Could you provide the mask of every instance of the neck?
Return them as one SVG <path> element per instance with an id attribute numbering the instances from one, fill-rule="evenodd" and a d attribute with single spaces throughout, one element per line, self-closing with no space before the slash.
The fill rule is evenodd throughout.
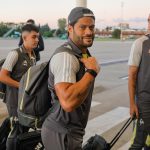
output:
<path id="1" fill-rule="evenodd" d="M 87 49 L 85 48 L 83 48 L 81 49 L 83 54 L 86 54 L 87 53 Z"/>
<path id="2" fill-rule="evenodd" d="M 83 47 L 82 45 L 82 47 L 77 45 L 79 44 L 77 43 L 72 39 L 74 38 L 69 37 L 69 41 L 70 39 L 82 52 L 82 54 L 86 54 L 87 52 L 87 47 Z"/>
<path id="3" fill-rule="evenodd" d="M 27 52 L 30 57 L 33 49 L 28 46 L 29 45 L 23 44 L 24 47 L 26 52 Z"/>

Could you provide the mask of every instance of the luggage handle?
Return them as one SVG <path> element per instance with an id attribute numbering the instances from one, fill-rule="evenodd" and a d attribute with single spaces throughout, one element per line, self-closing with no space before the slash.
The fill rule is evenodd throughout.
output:
<path id="1" fill-rule="evenodd" d="M 131 123 L 134 119 L 135 121 L 136 116 L 134 113 L 133 117 L 130 117 L 123 126 L 112 140 L 109 144 L 108 142 L 108 146 L 110 150 L 118 140 L 120 137 Z"/>

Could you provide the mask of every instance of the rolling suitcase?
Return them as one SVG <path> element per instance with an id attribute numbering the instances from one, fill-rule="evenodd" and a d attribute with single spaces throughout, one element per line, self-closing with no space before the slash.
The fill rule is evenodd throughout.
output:
<path id="1" fill-rule="evenodd" d="M 96 135 L 89 138 L 87 142 L 83 147 L 83 150 L 110 150 L 118 140 L 120 137 L 131 123 L 134 119 L 136 117 L 130 118 L 128 119 L 120 130 L 112 140 L 109 144 L 103 137 L 96 134 Z"/>
<path id="2" fill-rule="evenodd" d="M 10 119 L 8 118 L 6 118 L 3 122 L 0 128 L 0 150 L 6 150 L 6 144 L 7 138 L 11 129 L 10 124 Z"/>

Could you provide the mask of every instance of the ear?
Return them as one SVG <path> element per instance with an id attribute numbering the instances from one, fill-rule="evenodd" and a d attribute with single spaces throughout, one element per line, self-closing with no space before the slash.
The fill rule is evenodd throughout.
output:
<path id="1" fill-rule="evenodd" d="M 70 35 L 73 31 L 73 26 L 69 25 L 68 26 L 68 31 Z"/>
<path id="2" fill-rule="evenodd" d="M 23 34 L 22 37 L 23 41 L 25 41 L 25 37 L 26 38 Z"/>

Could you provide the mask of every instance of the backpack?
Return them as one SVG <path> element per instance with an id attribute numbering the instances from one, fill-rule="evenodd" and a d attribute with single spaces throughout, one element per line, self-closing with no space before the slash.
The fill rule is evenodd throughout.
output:
<path id="1" fill-rule="evenodd" d="M 4 101 L 6 89 L 6 85 L 4 83 L 0 82 L 0 99 L 2 99 Z M 3 64 L 5 61 L 5 59 L 1 59 L 3 60 L 0 60 L 0 71 Z"/>
<path id="2" fill-rule="evenodd" d="M 18 117 L 12 117 L 10 118 L 11 126 L 11 131 L 9 133 L 8 137 L 6 139 L 7 141 L 5 145 L 6 145 L 5 150 L 7 149 L 8 150 L 44 150 L 44 148 L 41 137 L 41 131 L 39 130 L 28 130 L 30 129 L 21 125 L 20 124 L 17 118 Z"/>
<path id="3" fill-rule="evenodd" d="M 42 124 L 46 117 L 49 109 L 51 106 L 51 94 L 48 88 L 48 76 L 49 66 L 49 62 L 46 62 L 39 65 L 30 67 L 26 73 L 25 73 L 21 79 L 19 88 L 18 101 L 18 115 L 19 123 L 25 126 L 35 128 L 41 128 Z"/>
<path id="4" fill-rule="evenodd" d="M 6 118 L 2 123 L 0 127 L 0 149 L 2 150 L 6 150 L 6 143 L 9 133 L 11 129 L 10 118 Z"/>
<path id="5" fill-rule="evenodd" d="M 44 121 L 46 117 L 50 114 L 52 105 L 51 100 L 51 93 L 48 87 L 49 67 L 49 62 L 46 62 L 39 65 L 30 67 L 28 71 L 25 73 L 21 79 L 19 88 L 18 103 L 18 115 L 19 123 L 25 126 L 32 128 L 41 128 Z M 68 45 L 62 45 L 57 49 L 51 57 L 57 53 L 63 52 L 67 52 L 71 54 L 73 54 L 72 50 L 71 52 L 71 47 L 68 47 Z"/>

